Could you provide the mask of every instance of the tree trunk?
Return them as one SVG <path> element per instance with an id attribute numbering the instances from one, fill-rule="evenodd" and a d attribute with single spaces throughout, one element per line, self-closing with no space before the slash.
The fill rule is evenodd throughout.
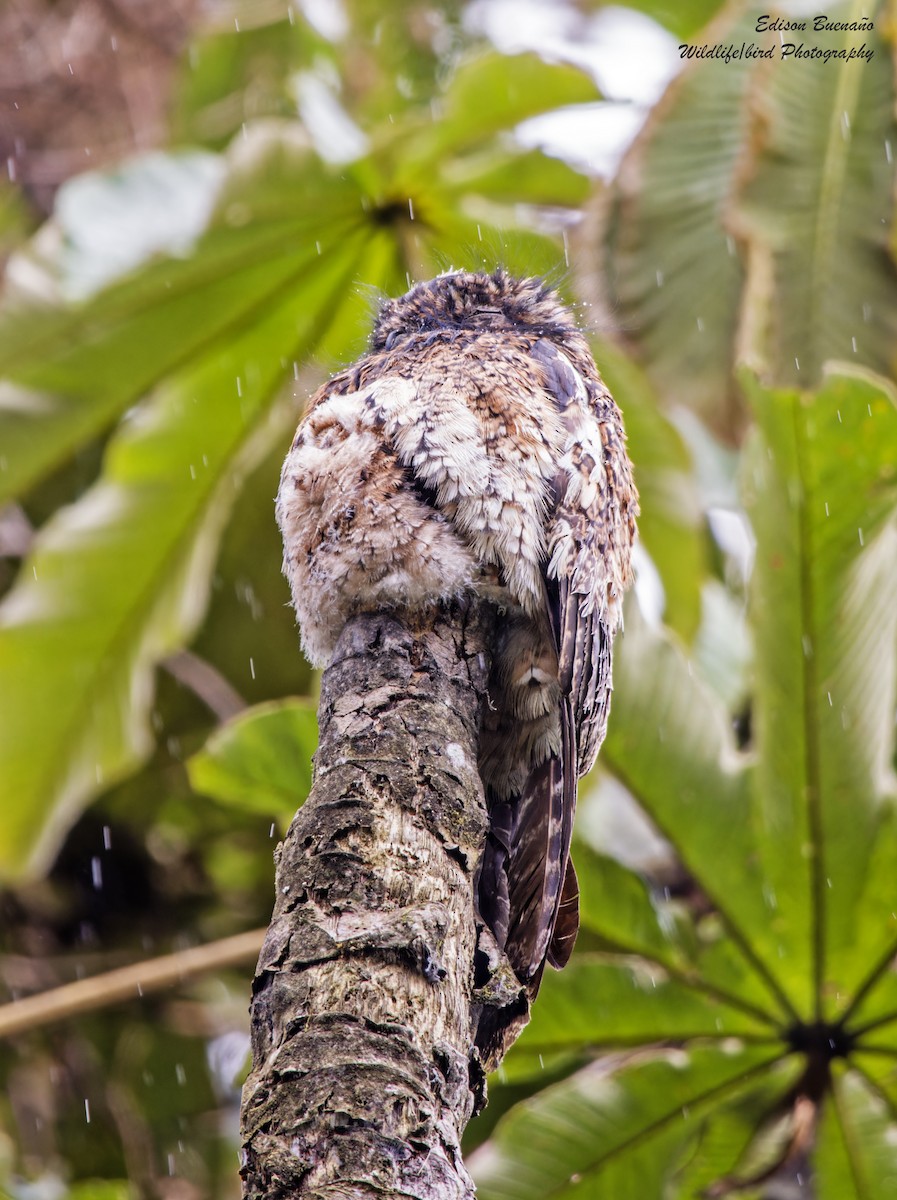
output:
<path id="1" fill-rule="evenodd" d="M 244 1196 L 254 1200 L 288 1197 L 471 1197 L 474 1188 L 461 1160 L 460 1139 L 469 1118 L 485 1097 L 485 1073 L 474 1043 L 479 1022 L 507 1030 L 507 1045 L 526 1021 L 526 995 L 475 913 L 474 878 L 489 823 L 477 763 L 481 708 L 487 698 L 492 608 L 473 601 L 432 615 L 412 630 L 387 614 L 361 615 L 347 623 L 322 682 L 314 787 L 277 853 L 275 910 L 257 968 L 251 1012 L 254 1066 L 244 1088 L 242 1111 Z"/>

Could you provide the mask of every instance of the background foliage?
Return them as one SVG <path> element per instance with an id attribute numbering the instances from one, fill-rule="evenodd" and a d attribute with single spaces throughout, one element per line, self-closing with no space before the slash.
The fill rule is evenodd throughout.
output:
<path id="1" fill-rule="evenodd" d="M 897 446 L 893 12 L 846 3 L 828 11 L 830 21 L 874 20 L 874 29 L 802 35 L 808 45 L 872 49 L 870 60 L 678 59 L 676 42 L 777 45 L 747 5 L 634 3 L 610 16 L 598 6 L 478 3 L 214 4 L 210 9 L 20 0 L 0 14 L 2 137 L 10 174 L 0 193 L 0 249 L 9 254 L 0 317 L 0 839 L 3 921 L 0 979 L 10 1001 L 89 975 L 180 951 L 265 924 L 271 908 L 272 846 L 309 788 L 316 685 L 298 652 L 271 508 L 281 459 L 305 397 L 324 373 L 362 350 L 376 298 L 452 265 L 545 273 L 584 308 L 602 371 L 624 410 L 642 501 L 640 579 L 619 648 L 610 735 L 582 799 L 576 861 L 583 885 L 583 931 L 571 967 L 545 981 L 532 1024 L 491 1084 L 489 1109 L 469 1129 L 470 1164 L 484 1197 L 818 1197 L 823 1200 L 890 1198 L 897 1182 L 897 836 L 894 801 Z M 248 970 L 220 970 L 77 1017 L 24 1021 L 0 1052 L 0 1192 L 17 1200 L 236 1197 L 237 1077 L 245 1055 Z M 636 49 L 659 37 L 672 78 L 619 165 L 596 177 L 581 149 L 552 157 L 530 119 L 562 109 L 567 129 L 633 108 L 589 57 L 619 22 Z"/>

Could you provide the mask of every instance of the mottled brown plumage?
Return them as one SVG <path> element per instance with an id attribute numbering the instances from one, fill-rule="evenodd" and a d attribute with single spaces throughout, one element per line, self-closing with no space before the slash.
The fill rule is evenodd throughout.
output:
<path id="1" fill-rule="evenodd" d="M 491 831 L 479 877 L 479 908 L 520 978 L 535 993 L 546 961 L 562 967 L 570 956 L 578 924 L 577 886 L 569 853 L 578 776 L 591 769 L 606 729 L 611 683 L 611 647 L 628 581 L 637 506 L 620 414 L 568 309 L 537 279 L 516 279 L 499 270 L 494 274 L 452 273 L 419 285 L 381 308 L 368 354 L 330 380 L 311 400 L 284 466 L 277 511 L 285 542 L 285 563 L 307 655 L 316 665 L 326 665 L 345 622 L 352 614 L 383 607 L 408 612 L 473 591 L 489 597 L 500 609 L 489 700 L 481 741 L 480 767 L 490 807 Z"/>

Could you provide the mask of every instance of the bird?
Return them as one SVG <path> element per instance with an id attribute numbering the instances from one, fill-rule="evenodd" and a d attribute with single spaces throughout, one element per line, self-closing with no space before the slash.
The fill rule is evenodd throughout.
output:
<path id="1" fill-rule="evenodd" d="M 603 381 L 573 312 L 545 279 L 513 276 L 500 267 L 492 271 L 449 271 L 381 303 L 367 352 L 324 384 L 310 400 L 284 463 L 276 510 L 303 650 L 313 665 L 326 668 L 345 623 L 357 613 L 391 610 L 400 616 L 475 594 L 494 605 L 496 615 L 488 700 L 482 721 L 478 765 L 487 801 L 490 825 L 477 878 L 477 909 L 522 984 L 534 998 L 547 963 L 559 969 L 568 963 L 578 929 L 578 886 L 570 852 L 578 779 L 592 768 L 607 727 L 611 690 L 611 647 L 621 622 L 623 593 L 631 581 L 638 501 L 620 410 Z"/>

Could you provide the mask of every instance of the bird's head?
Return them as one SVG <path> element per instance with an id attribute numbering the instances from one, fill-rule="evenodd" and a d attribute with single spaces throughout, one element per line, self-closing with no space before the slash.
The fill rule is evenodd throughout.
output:
<path id="1" fill-rule="evenodd" d="M 491 329 L 532 333 L 561 340 L 577 331 L 574 319 L 553 288 L 540 279 L 515 277 L 500 268 L 493 273 L 451 272 L 417 284 L 402 297 L 386 300 L 380 308 L 372 337 L 372 350 L 390 349 L 398 339 L 411 335 L 454 329 L 482 330 Z"/>

